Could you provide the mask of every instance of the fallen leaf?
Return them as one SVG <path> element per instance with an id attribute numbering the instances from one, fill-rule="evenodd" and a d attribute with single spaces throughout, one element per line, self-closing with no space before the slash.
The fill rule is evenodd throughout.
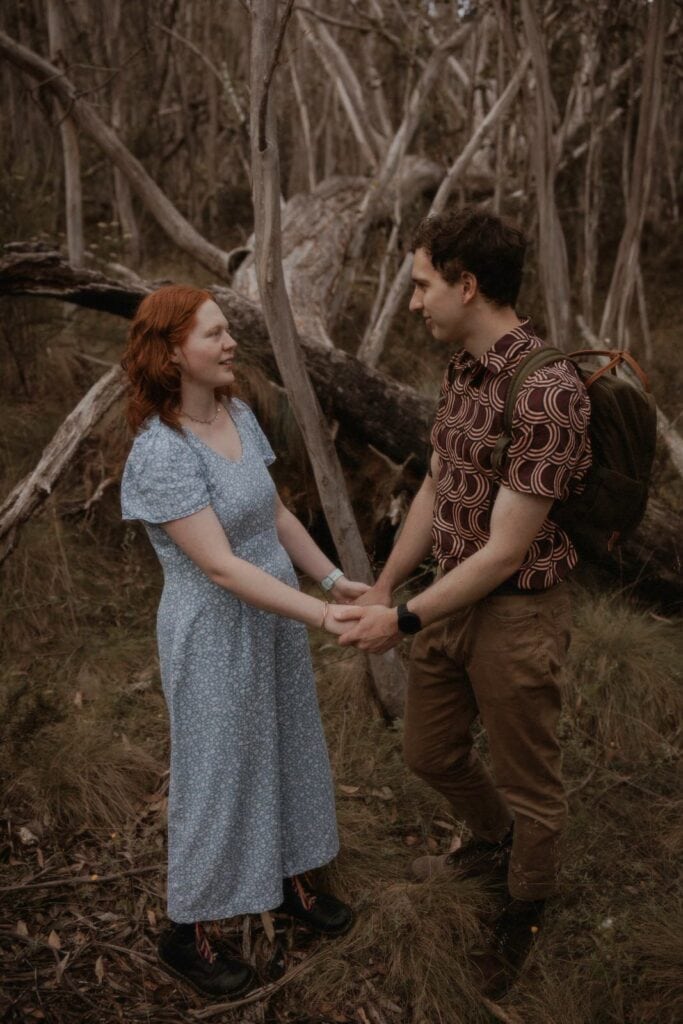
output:
<path id="1" fill-rule="evenodd" d="M 357 786 L 339 785 L 339 790 L 343 793 L 350 795 L 354 795 L 358 793 L 360 788 Z"/>
<path id="2" fill-rule="evenodd" d="M 153 910 L 149 909 L 147 911 L 147 918 L 151 928 L 156 928 L 157 924 L 156 914 Z"/>
<path id="3" fill-rule="evenodd" d="M 434 822 L 434 826 L 450 832 L 454 830 L 455 825 L 451 822 L 448 822 L 442 819 L 436 819 Z"/>
<path id="4" fill-rule="evenodd" d="M 48 945 L 52 948 L 56 950 L 61 949 L 62 944 L 59 936 L 55 930 L 52 930 L 49 935 L 48 940 Z"/>
<path id="5" fill-rule="evenodd" d="M 404 844 L 409 847 L 415 846 L 419 841 L 419 837 L 415 835 L 411 834 L 404 837 Z"/>
<path id="6" fill-rule="evenodd" d="M 105 975 L 105 971 L 104 964 L 102 956 L 99 956 L 96 961 L 95 966 L 95 973 L 99 984 L 101 984 L 103 980 Z"/>
<path id="7" fill-rule="evenodd" d="M 430 836 L 427 840 L 427 847 L 431 853 L 436 853 L 439 849 L 439 843 L 434 838 Z"/>
<path id="8" fill-rule="evenodd" d="M 82 691 L 78 690 L 75 694 L 73 698 L 73 702 L 75 706 L 79 709 L 81 709 L 83 705 L 83 696 Z"/>
<path id="9" fill-rule="evenodd" d="M 44 856 L 39 846 L 36 850 L 36 856 L 38 864 L 41 869 L 44 868 Z"/>
<path id="10" fill-rule="evenodd" d="M 16 934 L 22 937 L 28 937 L 29 933 L 28 928 L 26 924 L 23 920 L 18 920 L 15 930 Z"/>
<path id="11" fill-rule="evenodd" d="M 37 845 L 39 841 L 37 836 L 28 828 L 25 826 L 21 826 L 18 831 L 20 841 L 25 845 Z"/>
<path id="12" fill-rule="evenodd" d="M 69 960 L 70 956 L 70 952 L 67 952 L 65 956 L 61 958 L 58 964 L 56 964 L 56 976 L 57 984 L 61 983 L 62 976 Z"/>
<path id="13" fill-rule="evenodd" d="M 261 921 L 266 935 L 271 944 L 275 942 L 275 930 L 272 917 L 269 911 L 260 912 Z"/>

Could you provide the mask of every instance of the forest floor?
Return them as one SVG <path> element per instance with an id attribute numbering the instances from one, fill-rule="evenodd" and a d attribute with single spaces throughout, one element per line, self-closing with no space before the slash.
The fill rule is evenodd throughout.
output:
<path id="1" fill-rule="evenodd" d="M 120 524 L 116 485 L 86 512 L 82 502 L 100 479 L 116 479 L 126 440 L 112 415 L 95 433 L 45 509 L 23 530 L 18 548 L 2 568 L 0 707 L 1 926 L 0 1022 L 177 1024 L 201 1020 L 292 1024 L 468 1024 L 497 1020 L 523 1024 L 673 1024 L 683 1019 L 683 895 L 679 869 L 683 840 L 678 773 L 683 700 L 681 622 L 616 591 L 606 593 L 575 583 L 575 633 L 565 680 L 565 710 L 561 725 L 570 812 L 559 891 L 520 982 L 499 1006 L 478 998 L 467 956 L 483 942 L 496 898 L 469 881 L 409 883 L 406 872 L 413 856 L 444 851 L 462 835 L 446 804 L 406 770 L 402 762 L 400 726 L 386 727 L 367 700 L 362 662 L 320 634 L 311 635 L 322 713 L 335 776 L 342 850 L 324 881 L 358 910 L 354 932 L 335 942 L 312 942 L 298 929 L 267 918 L 226 922 L 218 929 L 229 946 L 256 963 L 266 986 L 284 958 L 286 985 L 276 982 L 254 1001 L 230 1011 L 206 1002 L 159 970 L 155 950 L 164 919 L 167 724 L 156 659 L 154 623 L 161 574 L 140 527 Z M 55 323 L 50 344 L 30 330 L 34 354 L 23 367 L 26 388 L 16 387 L 6 402 L 0 452 L 3 492 L 29 468 L 72 401 L 102 369 L 91 361 L 111 357 L 105 332 L 89 346 L 91 364 L 58 342 L 63 325 Z M 43 351 L 49 356 L 49 372 L 39 369 Z"/>

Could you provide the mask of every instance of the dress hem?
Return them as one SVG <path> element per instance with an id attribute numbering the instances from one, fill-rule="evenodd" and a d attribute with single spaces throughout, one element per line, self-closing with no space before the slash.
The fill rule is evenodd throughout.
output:
<path id="1" fill-rule="evenodd" d="M 198 913 L 191 917 L 186 914 L 173 914 L 168 907 L 168 916 L 170 920 L 182 924 L 190 924 L 199 921 L 206 922 L 224 920 L 246 915 L 257 914 L 276 909 L 284 898 L 282 888 L 279 895 L 270 900 L 265 901 L 265 905 L 260 905 L 243 908 L 203 914 Z M 337 855 L 339 851 L 339 843 L 335 851 L 312 864 L 292 870 L 283 868 L 283 877 L 291 877 L 321 868 L 332 861 Z"/>

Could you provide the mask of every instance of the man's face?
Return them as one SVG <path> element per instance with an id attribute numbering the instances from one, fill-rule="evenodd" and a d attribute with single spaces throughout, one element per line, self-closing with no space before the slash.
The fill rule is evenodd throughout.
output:
<path id="1" fill-rule="evenodd" d="M 463 284 L 462 279 L 453 284 L 447 283 L 432 263 L 429 254 L 422 248 L 416 250 L 413 259 L 412 273 L 413 291 L 409 306 L 410 312 L 420 312 L 434 338 L 450 345 L 458 345 L 464 342 L 464 325 Z"/>

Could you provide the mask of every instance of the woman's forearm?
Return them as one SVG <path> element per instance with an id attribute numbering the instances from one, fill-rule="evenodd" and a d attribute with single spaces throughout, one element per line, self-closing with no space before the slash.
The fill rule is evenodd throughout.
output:
<path id="1" fill-rule="evenodd" d="M 335 567 L 329 558 L 323 553 L 305 528 L 297 518 L 283 506 L 278 509 L 277 520 L 277 531 L 280 542 L 296 567 L 317 582 L 323 580 Z"/>
<path id="2" fill-rule="evenodd" d="M 311 627 L 321 627 L 325 605 L 321 599 L 312 597 L 295 589 L 241 558 L 231 555 L 209 574 L 214 582 L 228 590 L 244 602 L 260 609 L 295 619 Z"/>

